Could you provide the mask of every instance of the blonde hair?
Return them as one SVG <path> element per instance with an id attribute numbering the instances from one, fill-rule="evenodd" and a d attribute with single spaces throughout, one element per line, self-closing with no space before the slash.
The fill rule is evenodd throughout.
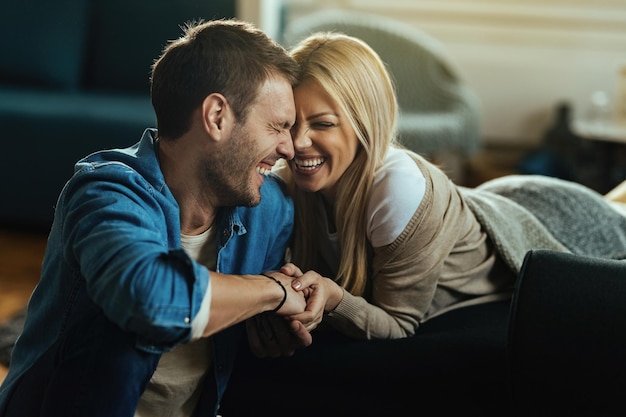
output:
<path id="1" fill-rule="evenodd" d="M 368 271 L 367 217 L 366 212 L 375 172 L 382 163 L 389 147 L 396 144 L 396 122 L 398 111 L 394 83 L 384 63 L 373 49 L 360 39 L 339 33 L 321 32 L 310 35 L 291 51 L 291 55 L 300 66 L 299 82 L 314 79 L 336 101 L 352 126 L 360 143 L 360 148 L 354 160 L 338 182 L 334 214 L 337 227 L 340 255 L 339 269 L 335 278 L 340 285 L 353 294 L 362 296 L 366 289 Z M 314 225 L 315 214 L 307 211 L 315 209 L 314 195 L 297 189 L 290 180 L 296 209 L 296 225 L 292 261 L 305 270 L 314 268 L 319 257 L 314 235 L 321 232 Z"/>

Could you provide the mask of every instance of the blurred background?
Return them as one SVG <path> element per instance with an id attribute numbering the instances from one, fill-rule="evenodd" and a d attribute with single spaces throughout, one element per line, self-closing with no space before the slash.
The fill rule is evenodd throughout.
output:
<path id="1" fill-rule="evenodd" d="M 437 162 L 461 185 L 475 186 L 491 178 L 514 173 L 552 175 L 581 182 L 603 193 L 626 178 L 626 0 L 504 0 L 54 0 L 0 0 L 0 111 L 2 195 L 7 204 L 0 205 L 0 223 L 47 228 L 50 223 L 57 194 L 71 173 L 74 160 L 103 147 L 127 146 L 138 140 L 144 128 L 156 125 L 149 100 L 148 76 L 151 64 L 169 40 L 180 36 L 180 25 L 189 20 L 234 17 L 253 22 L 287 47 L 315 29 L 334 29 L 365 37 L 388 65 L 397 82 L 402 113 L 399 128 L 401 142 Z"/>
<path id="2" fill-rule="evenodd" d="M 623 158 L 623 145 L 626 141 L 626 0 L 555 0 L 548 2 L 536 0 L 384 0 L 271 0 L 264 2 L 269 10 L 281 11 L 268 16 L 257 12 L 258 22 L 277 38 L 283 40 L 285 28 L 302 17 L 326 9 L 339 9 L 372 14 L 381 18 L 390 18 L 423 31 L 440 42 L 459 70 L 463 79 L 478 97 L 480 104 L 480 151 L 473 154 L 463 175 L 457 175 L 458 180 L 473 185 L 491 177 L 512 173 L 543 173 L 580 181 L 600 191 L 605 191 L 625 178 L 626 164 Z M 242 11 L 253 2 L 239 1 Z"/>

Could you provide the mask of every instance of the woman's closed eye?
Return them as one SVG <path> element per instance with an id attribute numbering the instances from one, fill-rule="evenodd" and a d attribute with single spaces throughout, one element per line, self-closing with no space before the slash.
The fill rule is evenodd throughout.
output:
<path id="1" fill-rule="evenodd" d="M 311 124 L 312 128 L 317 129 L 327 129 L 337 126 L 333 123 L 331 122 L 327 122 L 321 121 L 320 122 L 316 122 Z"/>

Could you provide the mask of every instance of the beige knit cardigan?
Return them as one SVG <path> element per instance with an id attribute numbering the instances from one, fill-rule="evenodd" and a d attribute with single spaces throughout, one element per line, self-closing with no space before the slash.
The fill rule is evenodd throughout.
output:
<path id="1" fill-rule="evenodd" d="M 562 195 L 583 195 L 577 204 L 585 206 L 590 199 L 595 206 L 599 207 L 600 217 L 617 216 L 622 219 L 614 251 L 606 257 L 616 257 L 615 253 L 626 253 L 626 220 L 609 207 L 605 216 L 603 202 L 585 191 L 581 192 L 574 186 L 554 180 L 535 177 L 500 179 L 497 186 L 472 189 L 457 186 L 438 168 L 417 154 L 411 154 L 426 180 L 426 190 L 422 201 L 402 233 L 389 245 L 374 249 L 368 281 L 368 290 L 364 297 L 355 296 L 345 291 L 343 299 L 333 312 L 327 314 L 324 321 L 348 336 L 364 339 L 399 338 L 413 335 L 421 323 L 439 314 L 464 306 L 509 298 L 526 252 L 531 249 L 547 249 L 561 251 L 569 251 L 535 215 L 518 202 L 498 194 L 503 189 L 521 190 L 522 200 L 525 183 L 532 181 L 548 189 L 564 188 Z M 546 202 L 558 210 L 560 202 Z M 541 195 L 548 195 L 548 200 L 553 193 L 541 191 Z M 607 226 L 607 230 L 616 228 L 614 224 Z M 562 216 L 557 210 L 553 216 Z M 579 210 L 584 215 L 586 208 Z"/>

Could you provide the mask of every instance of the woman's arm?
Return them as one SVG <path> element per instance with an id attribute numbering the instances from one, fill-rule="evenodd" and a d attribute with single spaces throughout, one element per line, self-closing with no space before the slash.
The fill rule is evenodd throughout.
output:
<path id="1" fill-rule="evenodd" d="M 314 304 L 309 298 L 305 314 L 319 313 L 324 303 L 326 315 L 325 320 L 344 334 L 360 339 L 403 338 L 413 334 L 430 309 L 444 263 L 465 229 L 467 219 L 456 189 L 442 172 L 421 162 L 419 166 L 409 159 L 409 164 L 413 164 L 414 182 L 423 181 L 423 193 L 407 193 L 407 164 L 400 165 L 397 170 L 391 168 L 378 183 L 370 203 L 368 234 L 373 247 L 373 255 L 370 261 L 369 292 L 363 297 L 344 292 L 339 302 L 327 309 L 324 301 Z M 323 294 L 335 294 L 330 288 L 337 285 L 332 280 L 312 278 L 297 278 L 292 284 L 297 287 L 318 286 Z M 401 223 L 389 219 L 405 218 Z"/>

